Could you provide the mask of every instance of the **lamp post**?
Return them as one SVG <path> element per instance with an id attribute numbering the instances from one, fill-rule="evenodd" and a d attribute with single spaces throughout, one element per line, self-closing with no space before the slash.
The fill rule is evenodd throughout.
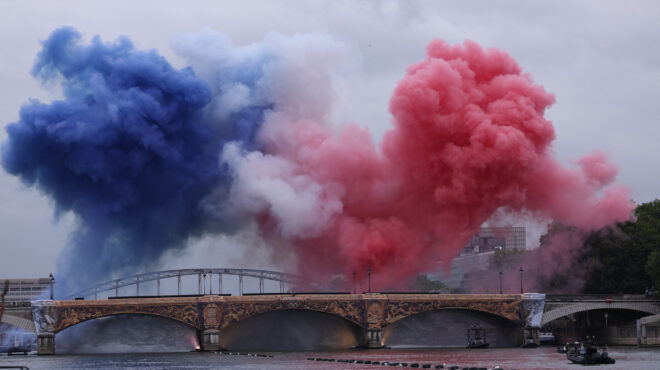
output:
<path id="1" fill-rule="evenodd" d="M 357 272 L 353 271 L 353 294 L 356 294 L 356 273 Z"/>
<path id="2" fill-rule="evenodd" d="M 369 266 L 367 271 L 368 273 L 368 292 L 371 293 L 370 274 L 371 276 L 371 267 Z"/>
<path id="3" fill-rule="evenodd" d="M 54 277 L 52 273 L 49 274 L 50 282 L 50 300 L 53 300 L 54 298 Z"/>
<path id="4" fill-rule="evenodd" d="M 181 293 L 181 272 L 179 271 L 177 275 L 178 279 L 177 280 L 177 288 L 178 294 L 180 297 Z"/>
<path id="5" fill-rule="evenodd" d="M 523 269 L 521 266 L 519 271 L 520 275 L 520 293 L 523 294 L 523 279 L 522 281 L 523 275 Z"/>
<path id="6" fill-rule="evenodd" d="M 203 275 L 203 295 L 207 294 L 206 293 L 205 289 L 206 277 L 206 272 L 204 272 Z"/>
<path id="7" fill-rule="evenodd" d="M 503 294 L 502 287 L 502 282 L 503 274 L 501 270 L 499 273 L 499 294 Z"/>
<path id="8" fill-rule="evenodd" d="M 212 280 L 213 282 L 212 275 L 213 274 L 212 270 L 209 270 L 209 284 L 210 286 L 209 291 L 209 295 L 212 295 Z"/>

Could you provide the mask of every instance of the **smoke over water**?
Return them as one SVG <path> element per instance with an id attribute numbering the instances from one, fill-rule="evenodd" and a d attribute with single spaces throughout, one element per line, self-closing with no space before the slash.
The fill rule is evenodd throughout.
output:
<path id="1" fill-rule="evenodd" d="M 82 44 L 78 31 L 62 27 L 44 41 L 32 74 L 43 82 L 60 82 L 65 99 L 47 104 L 31 100 L 21 108 L 19 121 L 7 125 L 8 139 L 3 145 L 2 162 L 5 169 L 53 198 L 57 213 L 73 211 L 81 223 L 59 262 L 60 273 L 70 277 L 72 272 L 90 282 L 120 272 L 130 272 L 158 258 L 168 249 L 184 247 L 191 237 L 242 230 L 251 225 L 272 247 L 296 252 L 298 273 L 320 280 L 357 271 L 359 279 L 370 265 L 376 289 L 403 286 L 415 273 L 435 269 L 437 260 L 448 262 L 494 213 L 523 213 L 590 230 L 629 218 L 633 207 L 627 188 L 614 182 L 617 171 L 602 153 L 587 154 L 568 169 L 554 159 L 551 147 L 555 131 L 543 113 L 555 100 L 503 51 L 482 48 L 471 40 L 455 46 L 436 39 L 428 45 L 426 59 L 408 68 L 389 101 L 392 127 L 378 144 L 367 130 L 354 123 L 338 122 L 335 113 L 343 73 L 354 61 L 351 50 L 329 35 L 268 35 L 262 42 L 236 47 L 226 35 L 208 30 L 178 38 L 173 47 L 192 67 L 176 71 L 157 51 L 137 51 L 126 37 L 108 44 L 95 37 L 89 45 Z"/>

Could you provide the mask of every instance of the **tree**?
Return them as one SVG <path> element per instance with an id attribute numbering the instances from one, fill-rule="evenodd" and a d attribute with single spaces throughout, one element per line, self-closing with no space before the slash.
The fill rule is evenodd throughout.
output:
<path id="1" fill-rule="evenodd" d="M 655 200 L 651 202 L 641 204 L 634 210 L 635 220 L 622 223 L 610 228 L 592 233 L 585 242 L 586 248 L 582 259 L 594 261 L 596 266 L 588 275 L 585 286 L 585 293 L 642 293 L 654 284 L 657 288 L 660 281 L 657 277 L 660 272 L 660 200 Z"/>
<path id="2" fill-rule="evenodd" d="M 652 286 L 660 289 L 660 199 L 637 206 L 634 212 L 634 219 L 626 222 L 620 223 L 586 234 L 579 230 L 555 222 L 550 225 L 546 234 L 541 237 L 539 250 L 534 251 L 541 255 L 544 247 L 552 248 L 554 237 L 568 234 L 581 235 L 581 248 L 576 252 L 571 251 L 569 263 L 564 263 L 564 269 L 556 269 L 554 273 L 540 278 L 539 283 L 546 291 L 561 290 L 563 286 L 576 279 L 584 280 L 583 293 L 592 293 L 618 294 L 627 293 L 643 293 Z M 554 258 L 545 258 L 546 261 L 554 261 Z"/>
<path id="3" fill-rule="evenodd" d="M 660 251 L 656 250 L 651 253 L 646 264 L 646 270 L 654 284 L 656 292 L 660 286 Z"/>

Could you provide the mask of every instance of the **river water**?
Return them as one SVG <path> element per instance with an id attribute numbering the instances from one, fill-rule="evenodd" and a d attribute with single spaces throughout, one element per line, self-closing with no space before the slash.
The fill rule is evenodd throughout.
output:
<path id="1" fill-rule="evenodd" d="M 307 358 L 346 359 L 398 362 L 406 362 L 408 369 L 413 362 L 419 364 L 419 369 L 424 364 L 431 364 L 433 369 L 438 364 L 455 365 L 462 367 L 481 367 L 492 368 L 498 365 L 505 369 L 581 369 L 581 365 L 571 364 L 563 354 L 556 353 L 556 348 L 543 346 L 535 349 L 509 348 L 499 348 L 474 350 L 462 349 L 395 349 L 357 350 L 322 352 L 278 352 L 258 353 L 271 355 L 273 357 L 258 357 L 253 353 L 234 354 L 189 352 L 179 353 L 150 353 L 79 355 L 29 356 L 0 356 L 0 366 L 19 365 L 35 369 L 210 369 L 225 368 L 248 369 L 308 369 L 312 370 L 341 369 L 368 369 L 389 368 L 390 366 L 342 363 L 322 361 L 311 361 Z M 660 348 L 611 347 L 609 353 L 617 361 L 614 365 L 589 366 L 589 369 L 660 369 Z"/>

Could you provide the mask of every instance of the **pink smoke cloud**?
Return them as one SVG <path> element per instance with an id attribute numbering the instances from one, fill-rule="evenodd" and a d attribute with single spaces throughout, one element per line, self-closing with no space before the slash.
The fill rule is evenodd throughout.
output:
<path id="1" fill-rule="evenodd" d="M 429 44 L 426 59 L 410 67 L 394 91 L 390 104 L 393 127 L 385 135 L 379 148 L 373 141 L 369 132 L 353 123 L 333 132 L 311 117 L 292 117 L 281 110 L 268 116 L 259 136 L 268 154 L 226 153 L 223 158 L 238 175 L 232 189 L 235 208 L 250 206 L 266 236 L 292 245 L 298 256 L 300 273 L 315 278 L 343 275 L 349 280 L 354 270 L 361 280 L 371 266 L 374 289 L 401 287 L 417 273 L 436 268 L 437 261 L 448 263 L 487 220 L 498 211 L 528 212 L 580 228 L 591 229 L 630 218 L 633 207 L 627 187 L 614 183 L 617 171 L 602 153 L 596 152 L 581 158 L 576 168 L 565 168 L 552 157 L 551 144 L 555 137 L 553 124 L 544 117 L 545 110 L 554 103 L 554 96 L 532 80 L 507 53 L 494 49 L 483 49 L 471 40 L 456 46 L 436 39 Z"/>

